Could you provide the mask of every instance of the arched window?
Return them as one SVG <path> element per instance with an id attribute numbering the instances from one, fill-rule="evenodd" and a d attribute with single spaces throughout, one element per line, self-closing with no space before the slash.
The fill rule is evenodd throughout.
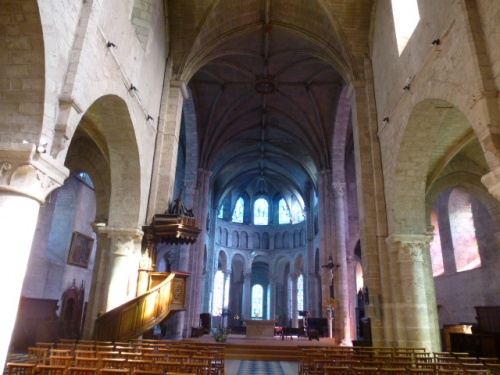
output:
<path id="1" fill-rule="evenodd" d="M 284 198 L 279 199 L 279 224 L 290 224 L 291 222 L 291 218 L 290 211 L 286 202 Z"/>
<path id="2" fill-rule="evenodd" d="M 454 252 L 456 268 L 457 272 L 465 271 L 480 267 L 481 263 L 475 231 L 474 219 L 473 216 L 471 198 L 467 193 L 455 189 L 451 192 L 448 204 L 448 209 Z"/>
<path id="3" fill-rule="evenodd" d="M 419 11 L 418 7 L 417 0 L 392 0 L 392 7 L 395 30 L 399 56 L 401 55 L 416 27 L 420 19 Z"/>
<path id="4" fill-rule="evenodd" d="M 268 205 L 269 207 L 268 201 L 264 198 L 260 198 L 255 201 L 254 206 L 254 225 L 268 225 Z"/>
<path id="5" fill-rule="evenodd" d="M 292 201 L 291 218 L 291 220 L 293 224 L 299 223 L 304 221 L 305 217 L 303 210 L 299 202 L 296 199 Z"/>
<path id="6" fill-rule="evenodd" d="M 436 210 L 432 208 L 431 215 L 431 224 L 434 228 L 434 236 L 432 241 L 430 244 L 430 251 L 432 266 L 433 276 L 438 276 L 444 274 L 444 266 L 442 253 L 441 240 L 440 236 L 438 218 Z"/>
<path id="7" fill-rule="evenodd" d="M 300 274 L 297 281 L 297 307 L 298 311 L 303 311 L 304 309 L 304 287 L 303 276 L 304 275 Z"/>
<path id="8" fill-rule="evenodd" d="M 224 297 L 224 275 L 222 271 L 218 270 L 215 275 L 214 282 L 214 292 L 213 297 L 212 316 L 221 316 L 222 312 Z"/>
<path id="9" fill-rule="evenodd" d="M 244 209 L 244 201 L 242 197 L 239 197 L 236 203 L 233 213 L 232 218 L 232 222 L 239 223 L 243 223 Z"/>
<path id="10" fill-rule="evenodd" d="M 251 311 L 252 318 L 262 318 L 263 308 L 263 288 L 260 284 L 255 284 L 252 288 L 252 313 Z"/>

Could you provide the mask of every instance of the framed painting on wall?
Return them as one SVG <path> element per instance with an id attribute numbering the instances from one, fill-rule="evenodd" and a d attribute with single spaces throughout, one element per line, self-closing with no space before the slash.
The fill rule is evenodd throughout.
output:
<path id="1" fill-rule="evenodd" d="M 92 252 L 94 240 L 93 238 L 83 234 L 75 231 L 73 234 L 70 249 L 68 260 L 68 264 L 77 266 L 85 268 L 88 268 Z"/>

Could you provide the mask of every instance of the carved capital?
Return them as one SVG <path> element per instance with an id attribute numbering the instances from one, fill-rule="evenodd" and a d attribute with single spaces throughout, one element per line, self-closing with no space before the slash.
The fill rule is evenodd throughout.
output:
<path id="1" fill-rule="evenodd" d="M 109 238 L 111 243 L 111 253 L 118 255 L 122 255 L 126 256 L 131 255 L 138 251 L 140 251 L 141 247 L 142 238 L 144 234 L 142 230 L 135 228 L 120 228 L 102 227 L 98 232 L 102 234 L 106 234 Z"/>
<path id="2" fill-rule="evenodd" d="M 389 245 L 396 251 L 397 257 L 397 262 L 422 262 L 424 251 L 429 251 L 429 245 L 432 239 L 432 235 L 414 235 L 410 234 L 406 235 L 402 234 L 398 234 L 390 237 L 387 240 Z"/>
<path id="3" fill-rule="evenodd" d="M 47 195 L 55 189 L 61 186 L 69 174 L 68 169 L 54 160 L 50 155 L 38 153 L 35 144 L 26 143 L 20 144 L 12 144 L 0 143 L 0 192 L 22 195 L 34 199 L 43 204 Z"/>
<path id="4" fill-rule="evenodd" d="M 335 197 L 339 198 L 343 198 L 345 194 L 346 188 L 346 184 L 344 183 L 334 183 L 336 182 L 332 183 L 332 189 Z"/>

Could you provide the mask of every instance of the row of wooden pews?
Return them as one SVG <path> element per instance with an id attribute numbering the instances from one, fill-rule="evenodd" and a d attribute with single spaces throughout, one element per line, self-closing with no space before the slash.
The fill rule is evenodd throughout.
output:
<path id="1" fill-rule="evenodd" d="M 137 339 L 129 342 L 117 342 L 60 340 L 56 343 L 36 343 L 35 347 L 29 347 L 26 362 L 7 362 L 8 375 L 167 375 L 191 374 L 214 375 L 223 375 L 225 363 L 225 344 L 217 344 L 187 343 L 180 341 L 156 340 L 141 340 Z"/>
<path id="2" fill-rule="evenodd" d="M 432 374 L 500 374 L 500 360 L 495 357 L 475 357 L 463 352 L 428 352 L 423 348 L 398 348 L 352 347 L 315 347 L 305 346 L 300 348 L 299 375 L 328 375 L 332 374 L 343 375 L 354 375 L 369 374 L 374 375 L 407 374 L 421 375 Z"/>

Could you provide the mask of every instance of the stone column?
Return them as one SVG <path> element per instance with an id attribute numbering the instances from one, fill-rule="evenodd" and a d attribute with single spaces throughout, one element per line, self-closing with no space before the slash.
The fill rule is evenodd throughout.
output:
<path id="1" fill-rule="evenodd" d="M 229 309 L 229 303 L 230 283 L 231 270 L 227 270 L 223 272 L 224 276 L 223 295 L 223 311 L 224 313 L 224 309 L 227 313 Z M 228 327 L 229 320 L 228 315 L 224 316 L 223 315 L 224 325 Z"/>
<path id="2" fill-rule="evenodd" d="M 199 322 L 199 316 L 201 312 L 204 288 L 203 290 L 204 277 L 203 272 L 205 247 L 206 245 L 206 225 L 209 206 L 208 202 L 209 198 L 210 181 L 211 171 L 202 169 L 198 170 L 197 184 L 193 211 L 199 220 L 201 232 L 199 233 L 197 241 L 191 247 L 192 250 L 189 263 L 189 271 L 191 274 L 188 280 L 188 290 L 190 298 L 188 303 L 187 320 L 184 324 L 184 337 L 186 337 L 192 326 L 198 326 Z"/>
<path id="3" fill-rule="evenodd" d="M 439 349 L 437 343 L 433 342 L 436 335 L 432 332 L 434 325 L 429 316 L 437 315 L 437 309 L 435 295 L 433 299 L 434 303 L 430 305 L 427 293 L 429 286 L 433 290 L 434 279 L 425 276 L 426 274 L 423 268 L 424 264 L 424 253 L 429 251 L 429 244 L 432 237 L 427 235 L 403 235 L 399 234 L 393 236 L 390 240 L 396 251 L 397 261 L 399 268 L 400 287 L 399 292 L 402 298 L 399 300 L 404 304 L 403 308 L 399 309 L 399 313 L 404 313 L 404 329 L 406 332 L 406 346 L 411 347 L 424 347 L 429 351 L 435 351 Z"/>
<path id="4" fill-rule="evenodd" d="M 154 158 L 150 196 L 147 221 L 149 222 L 154 214 L 161 214 L 168 210 L 169 206 L 173 199 L 173 192 L 175 181 L 175 174 L 177 165 L 177 161 L 179 138 L 181 124 L 182 110 L 184 99 L 188 97 L 185 83 L 181 81 L 169 81 L 167 76 L 164 83 L 164 88 L 163 97 L 161 105 L 160 123 L 156 143 L 156 152 Z"/>
<path id="5" fill-rule="evenodd" d="M 292 327 L 297 329 L 298 325 L 298 311 L 297 306 L 298 302 L 297 299 L 298 287 L 297 283 L 298 275 L 294 274 L 291 278 L 291 311 L 292 315 L 291 317 L 292 323 Z"/>
<path id="6" fill-rule="evenodd" d="M 244 275 L 243 292 L 243 301 L 242 316 L 242 320 L 249 319 L 251 319 L 251 279 L 252 273 L 247 271 Z"/>
<path id="7" fill-rule="evenodd" d="M 345 198 L 345 183 L 333 183 L 335 209 L 334 210 L 335 217 L 336 245 L 336 262 L 340 267 L 336 270 L 335 287 L 337 294 L 338 305 L 336 309 L 335 319 L 336 331 L 340 335 L 341 342 L 348 345 L 352 344 L 350 323 L 349 310 L 348 275 L 346 252 L 346 223 Z"/>
<path id="8" fill-rule="evenodd" d="M 4 368 L 6 358 L 12 333 L 16 318 L 21 291 L 37 222 L 40 205 L 44 204 L 46 196 L 55 189 L 61 186 L 68 175 L 68 170 L 46 154 L 38 153 L 34 144 L 14 144 L 0 143 L 0 284 L 3 288 L 2 299 L 0 306 L 0 315 L 2 319 L 2 328 L 0 332 L 0 368 Z"/>
<path id="9" fill-rule="evenodd" d="M 331 196 L 331 191 L 329 182 L 330 178 L 330 170 L 324 170 L 318 173 L 318 184 L 319 220 L 320 246 L 320 265 L 326 265 L 329 261 L 329 256 L 333 256 L 334 248 L 331 214 L 333 211 Z M 331 283 L 330 276 L 330 272 L 325 271 L 321 273 L 321 294 L 322 302 L 328 300 L 330 297 L 330 287 Z M 325 314 L 326 310 L 321 313 Z"/>
<path id="10" fill-rule="evenodd" d="M 270 274 L 269 277 L 269 288 L 270 298 L 268 299 L 270 304 L 269 309 L 269 315 L 271 315 L 267 318 L 272 320 L 276 318 L 276 282 L 277 278 L 276 278 L 275 274 Z"/>

